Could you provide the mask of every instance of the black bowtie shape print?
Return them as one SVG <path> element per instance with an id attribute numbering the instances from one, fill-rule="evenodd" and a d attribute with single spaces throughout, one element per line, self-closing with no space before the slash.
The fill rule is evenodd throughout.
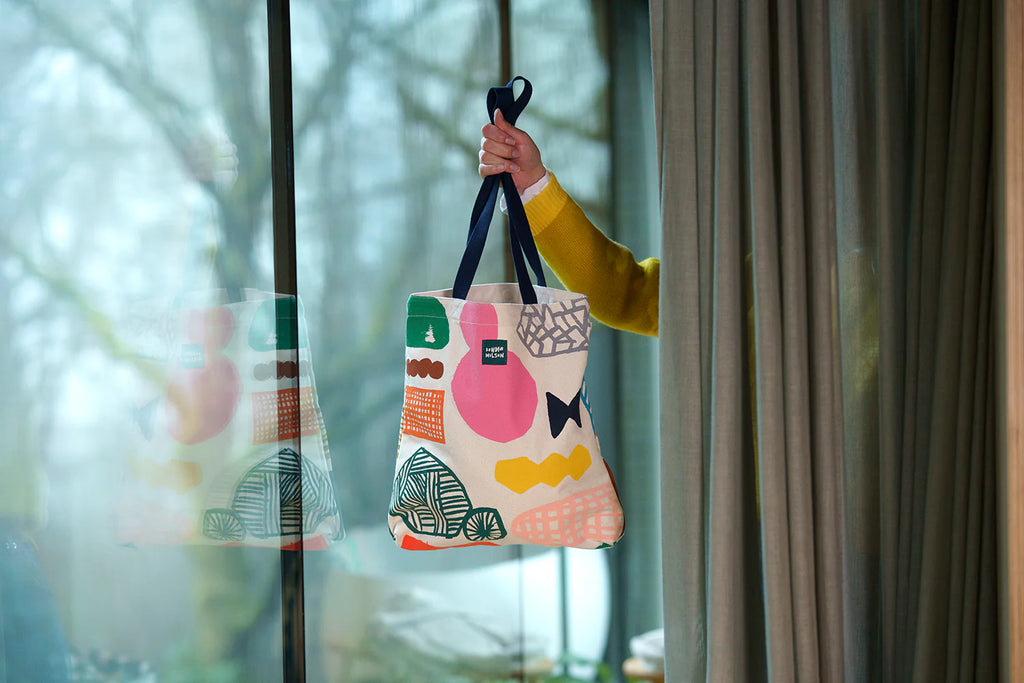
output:
<path id="1" fill-rule="evenodd" d="M 560 399 L 550 392 L 546 392 L 548 412 L 551 434 L 554 439 L 561 433 L 567 422 L 571 419 L 576 423 L 578 427 L 582 428 L 582 423 L 580 406 L 581 402 L 581 391 L 578 391 L 572 400 L 567 404 L 563 403 Z"/>

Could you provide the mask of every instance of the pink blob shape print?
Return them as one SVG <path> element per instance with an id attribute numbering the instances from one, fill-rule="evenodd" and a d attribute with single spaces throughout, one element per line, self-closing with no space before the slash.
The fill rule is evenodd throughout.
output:
<path id="1" fill-rule="evenodd" d="M 223 307 L 189 312 L 186 329 L 190 350 L 189 356 L 167 389 L 168 430 L 178 442 L 189 445 L 203 442 L 222 432 L 233 419 L 241 392 L 241 382 L 237 368 L 229 358 L 218 352 L 228 344 L 235 330 L 235 321 L 230 309 Z"/>
<path id="2" fill-rule="evenodd" d="M 452 397 L 462 418 L 474 432 L 492 441 L 506 443 L 524 435 L 534 422 L 538 400 L 535 381 L 518 357 L 509 351 L 505 356 L 505 363 L 483 363 L 485 341 L 496 340 L 499 332 L 497 314 L 493 305 L 467 301 L 463 308 L 459 324 L 470 350 L 459 363 L 453 376 L 451 386 Z"/>

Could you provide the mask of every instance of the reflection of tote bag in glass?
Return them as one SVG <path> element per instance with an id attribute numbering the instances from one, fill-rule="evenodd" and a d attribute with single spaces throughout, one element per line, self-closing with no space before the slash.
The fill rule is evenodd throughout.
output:
<path id="1" fill-rule="evenodd" d="M 176 543 L 321 548 L 342 537 L 342 525 L 331 479 L 331 460 L 318 400 L 304 320 L 297 298 L 245 289 L 243 300 L 227 302 L 225 292 L 194 293 L 176 298 L 172 305 L 134 312 L 127 323 L 143 380 L 135 415 L 138 448 L 131 454 L 119 505 L 118 537 L 124 543 L 149 544 Z M 291 333 L 297 316 L 298 339 Z"/>
<path id="2" fill-rule="evenodd" d="M 485 179 L 473 211 L 469 240 L 453 289 L 413 294 L 408 301 L 405 401 L 402 414 L 400 443 L 389 513 L 389 525 L 399 547 L 414 550 L 473 545 L 529 544 L 597 548 L 614 544 L 623 534 L 623 515 L 610 471 L 602 457 L 589 408 L 584 380 L 591 324 L 586 296 L 545 287 L 544 276 L 523 208 L 509 174 L 501 174 L 510 220 L 510 240 L 519 284 L 471 285 L 481 256 L 498 191 L 499 175 Z M 490 116 L 497 107 L 513 123 L 530 97 L 530 84 L 526 88 L 517 100 L 511 86 L 491 89 L 487 100 Z M 534 268 L 539 286 L 532 286 L 526 262 Z"/>

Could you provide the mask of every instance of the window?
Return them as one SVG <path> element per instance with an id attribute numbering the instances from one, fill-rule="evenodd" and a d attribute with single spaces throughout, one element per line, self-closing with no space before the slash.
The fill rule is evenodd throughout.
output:
<path id="1" fill-rule="evenodd" d="M 230 347 L 219 347 L 220 321 L 188 318 L 189 310 L 248 300 L 246 326 L 259 327 L 259 305 L 289 306 L 273 299 L 275 258 L 267 8 L 254 0 L 170 0 L 159 3 L 82 0 L 74 9 L 50 0 L 14 0 L 0 31 L 0 148 L 0 372 L 5 390 L 0 400 L 0 680 L 49 680 L 38 673 L 70 656 L 79 680 L 101 680 L 281 681 L 297 655 L 310 681 L 502 680 L 525 667 L 556 673 L 563 653 L 576 657 L 575 674 L 591 676 L 600 660 L 617 670 L 629 636 L 659 624 L 659 598 L 657 584 L 657 531 L 630 531 L 628 547 L 600 553 L 518 547 L 413 553 L 396 550 L 385 525 L 401 405 L 405 298 L 413 291 L 447 286 L 455 271 L 477 186 L 476 156 L 487 88 L 500 82 L 502 31 L 509 38 L 513 70 L 533 80 L 536 93 L 524 119 L 558 177 L 597 222 L 639 251 L 657 252 L 647 207 L 654 189 L 635 183 L 652 161 L 643 143 L 627 154 L 615 151 L 620 129 L 651 136 L 645 113 L 625 92 L 650 99 L 643 78 L 644 3 L 516 2 L 505 25 L 500 3 L 478 0 L 434 2 L 293 0 L 290 5 L 294 148 L 295 256 L 301 317 L 296 369 L 315 378 L 316 398 L 295 395 L 295 413 L 307 417 L 318 403 L 333 466 L 323 488 L 340 509 L 347 537 L 325 549 L 303 551 L 304 645 L 297 654 L 287 639 L 290 579 L 276 548 L 232 544 L 253 522 L 230 515 L 187 519 L 189 490 L 216 485 L 197 462 L 229 462 L 238 442 L 224 435 L 244 412 L 248 435 L 264 422 L 285 419 L 277 397 L 263 413 L 255 399 L 233 414 L 205 382 Z M 623 486 L 657 491 L 651 414 L 653 344 L 603 331 L 590 356 L 603 446 Z M 216 396 L 189 413 L 169 401 L 155 345 L 175 335 L 178 365 L 187 367 L 195 396 Z M 490 245 L 478 279 L 504 280 L 502 250 Z M 327 546 L 334 518 L 327 507 L 313 528 Z M 634 497 L 637 519 L 649 518 L 657 499 Z M 253 389 L 259 371 L 240 375 L 240 394 L 267 393 Z M 216 533 L 218 546 L 193 542 Z"/>

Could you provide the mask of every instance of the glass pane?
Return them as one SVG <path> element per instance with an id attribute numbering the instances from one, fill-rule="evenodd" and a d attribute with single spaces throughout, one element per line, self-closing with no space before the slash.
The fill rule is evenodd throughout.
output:
<path id="1" fill-rule="evenodd" d="M 77 680 L 257 681 L 282 679 L 280 528 L 259 536 L 239 483 L 266 471 L 232 462 L 240 448 L 286 440 L 280 389 L 297 375 L 317 392 L 293 402 L 305 426 L 319 406 L 335 461 L 332 474 L 310 488 L 324 507 L 306 541 L 325 552 L 305 552 L 308 680 L 501 680 L 530 670 L 549 673 L 566 653 L 596 663 L 607 648 L 613 591 L 607 553 L 518 548 L 414 553 L 397 550 L 385 526 L 401 407 L 405 298 L 413 291 L 450 286 L 477 188 L 476 155 L 487 87 L 498 83 L 498 17 L 490 2 L 299 2 L 292 5 L 300 307 L 274 301 L 272 320 L 300 311 L 305 324 L 292 344 L 256 310 L 272 298 L 266 15 L 262 2 L 171 0 L 162 3 L 78 2 L 16 0 L 0 29 L 0 168 L 0 374 L 5 380 L 0 417 L 7 448 L 0 452 L 0 680 Z M 522 121 L 540 140 L 548 162 L 600 225 L 609 214 L 608 79 L 599 26 L 587 2 L 516 4 L 517 71 L 535 81 L 535 98 Z M 610 344 L 595 337 L 589 384 L 608 387 L 594 407 L 605 449 L 616 442 Z M 502 240 L 491 238 L 477 281 L 503 280 Z M 317 430 L 301 437 L 301 452 L 329 470 L 326 445 Z M 189 378 L 190 413 L 173 400 L 171 364 Z M 349 534 L 344 543 L 329 545 L 340 523 L 327 501 L 340 500 Z M 277 373 L 231 354 L 277 353 Z M 262 521 L 287 520 L 270 495 L 261 500 Z M 277 456 L 266 482 L 283 483 L 287 462 Z M 195 504 L 198 490 L 221 496 L 224 505 Z M 239 367 L 237 393 L 223 361 Z"/>
<path id="2" fill-rule="evenodd" d="M 349 534 L 343 544 L 324 553 L 306 555 L 307 643 L 311 670 L 321 670 L 324 680 L 509 680 L 524 669 L 556 675 L 566 654 L 586 664 L 572 668 L 577 675 L 593 675 L 608 646 L 612 599 L 611 574 L 606 553 L 525 547 L 446 550 L 433 553 L 399 551 L 387 530 L 386 515 L 392 485 L 404 384 L 405 306 L 409 293 L 450 287 L 463 249 L 470 211 L 481 180 L 476 175 L 479 130 L 486 118 L 486 89 L 500 82 L 497 4 L 477 1 L 433 3 L 324 3 L 306 0 L 292 3 L 293 81 L 295 85 L 297 218 L 300 288 L 319 362 L 316 379 L 336 463 L 334 473 Z M 538 136 L 549 162 L 599 223 L 608 224 L 610 165 L 607 64 L 602 45 L 603 25 L 589 3 L 534 3 L 514 4 L 516 71 L 534 81 L 534 98 L 520 122 Z M 477 282 L 503 281 L 503 244 L 492 235 Z M 592 361 L 598 384 L 611 382 L 612 355 L 607 337 Z M 601 444 L 615 442 L 610 388 L 600 410 Z"/>
<path id="3" fill-rule="evenodd" d="M 609 69 L 603 9 L 583 0 L 559 1 L 529 0 L 512 3 L 513 71 L 530 77 L 534 86 L 534 102 L 518 122 L 536 141 L 545 164 L 595 224 L 613 236 L 611 220 L 611 155 L 608 99 L 610 90 Z M 554 649 L 556 659 L 574 663 L 566 671 L 582 680 L 592 680 L 611 647 L 613 602 L 622 587 L 613 583 L 611 563 L 614 549 L 597 551 L 570 549 L 557 550 L 559 571 L 545 572 L 524 587 L 527 614 L 540 609 L 554 596 L 559 602 L 559 611 L 550 618 L 557 618 L 560 626 Z M 589 401 L 601 443 L 601 453 L 617 476 L 617 418 L 615 401 L 615 333 L 596 321 L 591 335 L 586 383 Z M 627 518 L 628 534 L 633 532 L 631 521 Z"/>
<path id="4" fill-rule="evenodd" d="M 596 3 L 584 1 L 521 0 L 512 5 L 514 71 L 534 75 L 535 105 L 522 122 L 538 144 L 545 162 L 594 223 L 610 237 L 632 249 L 639 259 L 658 255 L 657 180 L 648 16 L 645 2 Z M 657 339 L 616 331 L 596 323 L 592 333 L 587 378 L 591 407 L 600 430 L 602 454 L 613 470 L 626 516 L 626 535 L 614 548 L 596 553 L 569 549 L 564 551 L 569 569 L 558 591 L 564 596 L 562 652 L 576 663 L 569 671 L 585 679 L 594 675 L 598 661 L 617 673 L 631 653 L 630 640 L 662 625 L 658 464 Z"/>
<path id="5" fill-rule="evenodd" d="M 524 632 L 522 548 L 471 548 L 430 553 L 399 550 L 386 525 L 404 392 L 406 299 L 414 292 L 451 287 L 466 238 L 471 208 L 481 182 L 476 173 L 480 128 L 486 118 L 486 92 L 498 80 L 498 23 L 495 4 L 476 1 L 327 3 L 305 0 L 292 3 L 299 290 L 307 313 L 314 351 L 321 357 L 316 379 L 336 465 L 334 472 L 348 532 L 345 542 L 325 553 L 306 553 L 307 665 L 317 681 L 414 681 L 505 680 L 547 651 Z M 503 267 L 502 233 L 494 230 L 476 281 L 500 281 Z"/>
<path id="6" fill-rule="evenodd" d="M 0 139 L 4 152 L 0 159 L 0 362 L 5 390 L 0 398 L 4 445 L 0 458 L 0 665 L 9 680 L 68 680 L 60 664 L 68 658 L 77 681 L 277 681 L 282 677 L 279 540 L 237 506 L 241 456 L 260 439 L 241 422 L 246 415 L 257 423 L 253 369 L 241 362 L 260 324 L 253 302 L 269 301 L 268 331 L 276 316 L 272 293 L 265 2 L 134 2 L 80 1 L 19 0 L 8 4 L 0 31 Z M 260 515 L 276 500 L 267 488 L 251 512 Z M 237 543 L 264 543 L 271 547 L 237 547 Z M 247 298 L 251 305 L 221 306 Z"/>

